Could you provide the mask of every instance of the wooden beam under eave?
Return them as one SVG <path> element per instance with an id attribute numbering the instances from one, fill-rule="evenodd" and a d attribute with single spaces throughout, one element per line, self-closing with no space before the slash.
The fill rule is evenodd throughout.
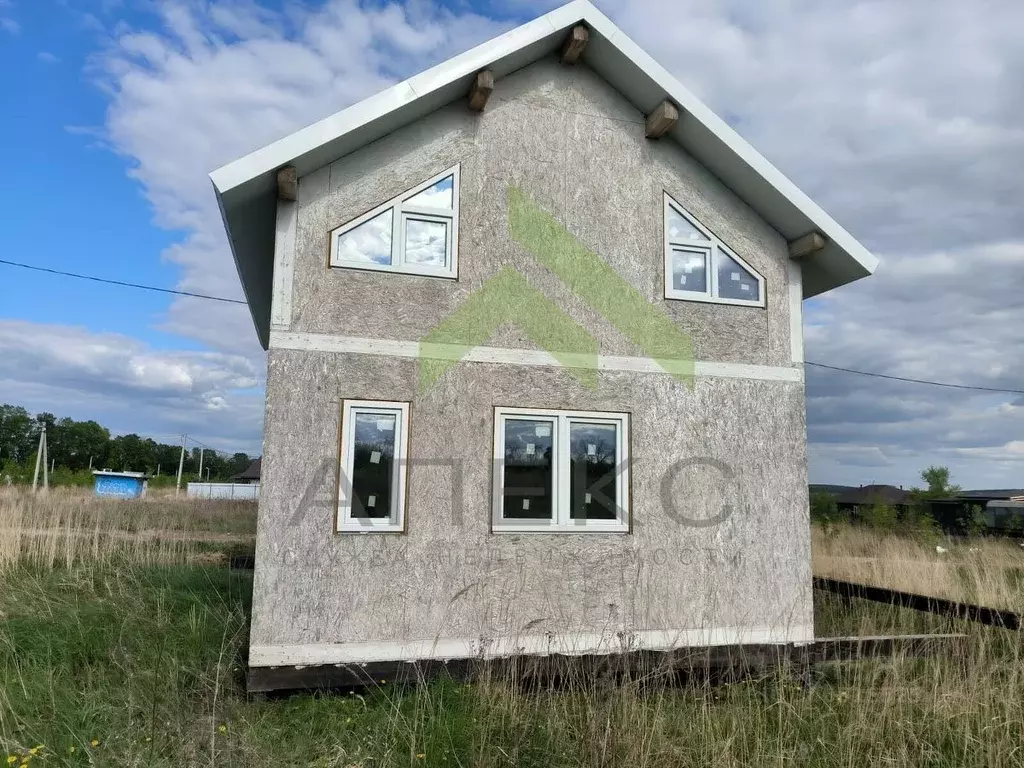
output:
<path id="1" fill-rule="evenodd" d="M 666 99 L 647 116 L 645 134 L 648 139 L 657 139 L 669 132 L 675 125 L 679 118 L 679 111 L 677 107 Z"/>
<path id="2" fill-rule="evenodd" d="M 277 185 L 278 199 L 282 200 L 297 201 L 297 175 L 294 166 L 286 166 L 278 170 L 277 177 Z"/>
<path id="3" fill-rule="evenodd" d="M 576 25 L 569 34 L 563 46 L 561 59 L 564 64 L 573 65 L 578 61 L 584 50 L 589 39 L 589 31 L 584 25 Z"/>
<path id="4" fill-rule="evenodd" d="M 479 112 L 483 110 L 493 90 L 494 84 L 493 73 L 489 70 L 483 70 L 477 74 L 473 82 L 469 95 L 469 108 L 474 111 Z"/>
<path id="5" fill-rule="evenodd" d="M 819 232 L 811 232 L 788 243 L 789 253 L 791 258 L 800 258 L 811 254 L 824 248 L 826 240 Z"/>

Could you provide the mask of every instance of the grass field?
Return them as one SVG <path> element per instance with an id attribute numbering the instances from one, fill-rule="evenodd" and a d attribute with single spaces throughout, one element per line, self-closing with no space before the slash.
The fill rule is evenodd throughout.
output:
<path id="1" fill-rule="evenodd" d="M 655 678 L 618 681 L 578 679 L 557 690 L 522 689 L 496 678 L 468 685 L 445 681 L 403 689 L 386 682 L 359 695 L 302 695 L 248 702 L 242 686 L 252 574 L 226 569 L 222 552 L 252 543 L 253 508 L 246 505 L 163 501 L 110 504 L 71 494 L 32 498 L 16 492 L 0 493 L 0 765 L 204 766 L 740 766 L 845 765 L 1007 766 L 1024 764 L 1024 656 L 1018 635 L 856 601 L 849 606 L 816 594 L 817 634 L 968 631 L 969 648 L 959 656 L 822 666 L 817 683 L 805 690 L 787 669 L 772 670 L 759 679 L 716 688 L 699 683 L 670 688 Z M 888 578 L 894 573 L 872 559 L 933 561 L 934 543 L 871 540 L 869 531 L 815 531 L 815 566 L 837 575 Z M 953 553 L 957 564 L 1011 585 L 1020 554 L 1012 548 L 989 551 L 977 542 Z M 952 590 L 969 582 L 960 575 L 941 586 Z M 1011 588 L 991 594 L 1018 600 Z"/>

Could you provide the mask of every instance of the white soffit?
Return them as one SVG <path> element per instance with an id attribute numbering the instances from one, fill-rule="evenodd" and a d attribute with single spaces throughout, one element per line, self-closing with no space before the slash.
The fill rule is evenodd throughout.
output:
<path id="1" fill-rule="evenodd" d="M 497 80 L 559 49 L 568 31 L 579 22 L 587 26 L 591 34 L 581 59 L 645 115 L 667 98 L 680 107 L 681 116 L 669 135 L 715 175 L 789 241 L 816 230 L 826 237 L 826 247 L 802 259 L 804 299 L 871 274 L 879 263 L 874 256 L 741 137 L 586 0 L 574 1 L 214 171 L 211 175 L 243 286 L 263 345 L 268 345 L 274 243 L 277 169 L 289 164 L 295 167 L 299 178 L 468 94 L 472 79 L 481 69 L 490 69 Z"/>

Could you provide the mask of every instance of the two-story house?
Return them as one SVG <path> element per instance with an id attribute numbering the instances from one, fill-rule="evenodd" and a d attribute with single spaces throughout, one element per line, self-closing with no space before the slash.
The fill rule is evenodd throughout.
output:
<path id="1" fill-rule="evenodd" d="M 267 400 L 250 653 L 251 671 L 297 666 L 341 670 L 394 661 L 807 641 L 813 639 L 801 301 L 872 273 L 877 259 L 589 3 L 577 0 L 213 172 L 212 177 L 259 338 L 268 350 Z"/>

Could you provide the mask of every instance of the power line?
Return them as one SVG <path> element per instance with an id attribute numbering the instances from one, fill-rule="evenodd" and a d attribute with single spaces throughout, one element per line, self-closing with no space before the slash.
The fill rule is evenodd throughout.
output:
<path id="1" fill-rule="evenodd" d="M 194 443 L 199 446 L 213 452 L 218 455 L 229 456 L 234 455 L 231 453 L 226 451 L 222 451 L 202 442 L 198 440 L 193 437 L 187 437 L 188 442 Z"/>
<path id="2" fill-rule="evenodd" d="M 209 300 L 237 304 L 246 304 L 247 302 L 243 300 L 220 297 L 196 293 L 121 281 L 87 275 L 31 265 L 4 259 L 0 259 L 0 263 L 35 271 L 125 287 Z"/>
<path id="3" fill-rule="evenodd" d="M 0 258 L 0 263 L 36 271 L 125 287 L 235 304 L 247 304 L 245 300 L 233 299 L 114 280 L 25 264 Z M 806 361 L 805 365 L 839 372 L 903 382 L 965 390 L 1024 395 L 1024 390 L 1008 389 L 966 385 L 911 378 L 858 370 Z M 211 450 L 217 450 L 196 441 L 193 437 L 192 441 Z"/>
<path id="4" fill-rule="evenodd" d="M 1007 393 L 1024 395 L 1024 390 L 996 388 L 940 382 L 929 380 L 910 378 L 857 370 L 807 361 L 805 365 L 836 371 L 903 382 L 922 384 L 941 387 L 998 393 Z"/>

